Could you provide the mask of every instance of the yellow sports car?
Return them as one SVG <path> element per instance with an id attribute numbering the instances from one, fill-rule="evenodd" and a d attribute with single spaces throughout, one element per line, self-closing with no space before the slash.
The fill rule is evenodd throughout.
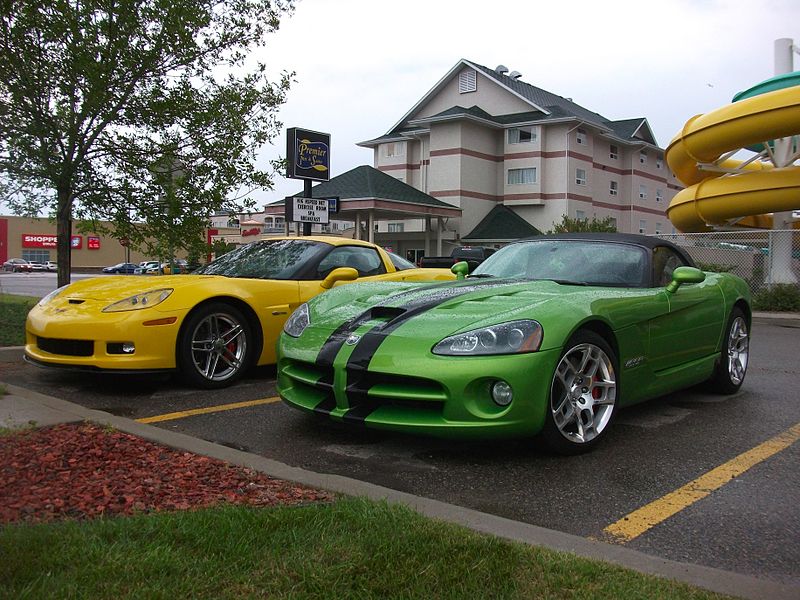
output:
<path id="1" fill-rule="evenodd" d="M 276 363 L 276 342 L 285 322 L 294 309 L 314 296 L 338 284 L 353 281 L 426 281 L 454 279 L 454 275 L 447 269 L 423 269 L 368 242 L 332 237 L 317 236 L 266 239 L 242 246 L 190 274 L 142 278 L 111 276 L 81 280 L 47 294 L 29 313 L 26 325 L 26 359 L 38 365 L 124 372 L 177 369 L 189 384 L 209 389 L 225 387 L 240 377 L 250 366 Z"/>

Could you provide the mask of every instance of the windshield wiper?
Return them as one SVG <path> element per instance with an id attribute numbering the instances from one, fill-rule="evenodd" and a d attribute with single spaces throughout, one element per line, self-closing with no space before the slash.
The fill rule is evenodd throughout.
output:
<path id="1" fill-rule="evenodd" d="M 485 274 L 481 273 L 483 274 L 472 274 L 468 275 L 468 278 L 492 278 L 497 276 L 490 274 Z"/>

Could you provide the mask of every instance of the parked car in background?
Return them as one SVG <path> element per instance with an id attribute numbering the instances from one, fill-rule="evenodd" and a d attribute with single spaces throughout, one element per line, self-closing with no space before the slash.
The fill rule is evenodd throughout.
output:
<path id="1" fill-rule="evenodd" d="M 44 263 L 30 261 L 27 270 L 33 272 L 33 271 L 40 272 L 45 271 L 46 267 Z"/>
<path id="2" fill-rule="evenodd" d="M 104 273 L 115 274 L 134 274 L 138 266 L 131 263 L 126 263 L 122 262 L 115 265 L 103 268 L 102 270 Z"/>
<path id="3" fill-rule="evenodd" d="M 433 268 L 449 268 L 457 262 L 464 261 L 468 263 L 470 271 L 473 270 L 496 251 L 496 249 L 487 247 L 477 246 L 460 246 L 453 249 L 450 256 L 444 256 L 422 257 L 420 260 L 420 267 Z"/>
<path id="4" fill-rule="evenodd" d="M 142 261 L 135 270 L 135 274 L 147 274 L 151 268 L 156 272 L 159 266 L 159 261 Z"/>
<path id="5" fill-rule="evenodd" d="M 57 262 L 52 261 L 48 261 L 44 263 L 45 271 L 52 272 L 56 272 L 57 270 Z"/>
<path id="6" fill-rule="evenodd" d="M 27 260 L 19 258 L 11 258 L 3 263 L 3 270 L 6 271 L 17 272 L 21 272 L 30 271 L 30 264 Z"/>

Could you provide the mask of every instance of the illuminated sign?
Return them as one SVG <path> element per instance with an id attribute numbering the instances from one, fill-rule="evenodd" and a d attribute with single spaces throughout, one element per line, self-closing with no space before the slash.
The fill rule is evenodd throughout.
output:
<path id="1" fill-rule="evenodd" d="M 294 128 L 288 128 L 287 133 L 287 178 L 304 179 L 322 181 L 328 181 L 330 169 L 330 134 Z"/>
<path id="2" fill-rule="evenodd" d="M 100 238 L 93 236 L 87 236 L 87 248 L 90 250 L 96 250 L 100 249 L 101 245 Z"/>
<path id="3" fill-rule="evenodd" d="M 57 235 L 39 234 L 22 234 L 22 248 L 56 248 L 57 244 Z M 70 245 L 72 249 L 80 249 L 82 246 L 82 236 L 77 235 L 71 237 L 71 241 Z"/>

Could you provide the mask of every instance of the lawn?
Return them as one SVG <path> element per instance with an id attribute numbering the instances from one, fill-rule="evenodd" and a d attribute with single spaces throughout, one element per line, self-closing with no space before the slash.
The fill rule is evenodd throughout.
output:
<path id="1" fill-rule="evenodd" d="M 709 592 L 598 562 L 478 534 L 461 527 L 428 519 L 400 506 L 347 497 L 332 503 L 294 507 L 260 508 L 225 506 L 201 510 L 32 525 L 14 524 L 0 528 L 0 598 L 192 598 L 199 599 L 282 598 L 435 599 L 496 598 L 585 599 L 722 598 Z"/>
<path id="2" fill-rule="evenodd" d="M 25 320 L 29 311 L 39 300 L 40 298 L 0 293 L 0 346 L 17 346 L 24 345 L 25 341 Z"/>

